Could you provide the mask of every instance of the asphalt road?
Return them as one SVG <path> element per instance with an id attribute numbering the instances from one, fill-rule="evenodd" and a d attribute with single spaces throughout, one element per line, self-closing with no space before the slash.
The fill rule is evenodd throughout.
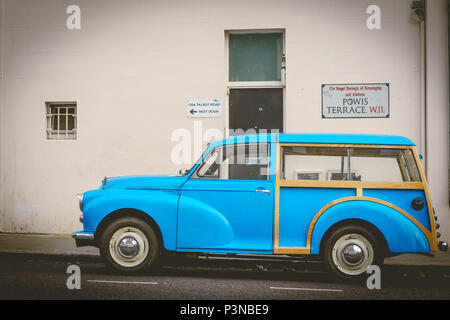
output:
<path id="1" fill-rule="evenodd" d="M 195 259 L 174 259 L 167 261 L 157 270 L 137 275 L 122 275 L 109 270 L 100 260 L 94 258 L 77 261 L 77 257 L 45 256 L 34 256 L 19 254 L 0 254 L 0 299 L 140 299 L 163 300 L 167 299 L 184 300 L 242 300 L 273 300 L 324 299 L 328 300 L 353 299 L 446 299 L 450 299 L 450 267 L 422 267 L 384 266 L 381 275 L 381 289 L 368 290 L 365 282 L 351 283 L 337 279 L 324 271 L 319 262 L 266 262 Z M 71 274 L 66 273 L 68 267 L 74 264 L 80 267 L 81 275 L 81 288 L 69 290 L 66 285 L 67 279 Z"/>

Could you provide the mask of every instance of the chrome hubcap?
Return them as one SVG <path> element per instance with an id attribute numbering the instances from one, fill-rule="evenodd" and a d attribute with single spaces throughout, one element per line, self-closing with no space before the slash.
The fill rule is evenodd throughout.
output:
<path id="1" fill-rule="evenodd" d="M 118 243 L 118 247 L 117 249 L 120 255 L 121 255 L 125 258 L 130 259 L 136 256 L 139 252 L 140 248 L 139 244 L 136 239 L 130 236 L 121 239 Z"/>
<path id="2" fill-rule="evenodd" d="M 374 250 L 372 245 L 369 240 L 360 234 L 354 233 L 346 234 L 339 238 L 334 244 L 332 250 L 332 259 L 335 266 L 344 274 L 354 276 L 364 273 L 372 263 L 374 258 Z"/>
<path id="3" fill-rule="evenodd" d="M 139 229 L 135 227 L 130 226 L 118 229 L 111 237 L 109 243 L 109 251 L 112 258 L 116 263 L 123 267 L 129 267 L 131 268 L 139 265 L 147 258 L 150 251 L 150 246 L 146 235 Z"/>
<path id="4" fill-rule="evenodd" d="M 345 263 L 351 266 L 355 266 L 361 263 L 364 259 L 364 252 L 361 247 L 353 243 L 351 243 L 343 248 L 342 253 L 341 251 L 342 259 L 343 259 Z"/>

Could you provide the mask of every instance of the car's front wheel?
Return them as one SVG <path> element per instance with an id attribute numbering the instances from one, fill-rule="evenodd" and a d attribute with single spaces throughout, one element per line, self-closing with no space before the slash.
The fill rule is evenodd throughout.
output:
<path id="1" fill-rule="evenodd" d="M 100 245 L 100 253 L 107 265 L 121 272 L 137 272 L 150 267 L 154 264 L 159 252 L 157 237 L 151 226 L 138 218 L 130 217 L 125 217 L 115 220 L 107 226 L 101 236 Z"/>

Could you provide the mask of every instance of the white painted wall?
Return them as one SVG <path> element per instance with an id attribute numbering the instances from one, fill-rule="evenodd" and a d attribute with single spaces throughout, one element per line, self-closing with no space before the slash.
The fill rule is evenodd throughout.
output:
<path id="1" fill-rule="evenodd" d="M 183 128 L 193 131 L 196 120 L 185 117 L 186 100 L 218 98 L 226 106 L 225 30 L 284 28 L 287 58 L 285 132 L 379 133 L 404 135 L 419 143 L 420 139 L 420 60 L 419 25 L 409 17 L 410 0 L 282 1 L 217 1 L 79 0 L 75 2 L 81 7 L 82 29 L 71 31 L 66 28 L 66 7 L 73 2 L 53 0 L 1 0 L 5 3 L 4 92 L 0 111 L 1 143 L 1 231 L 18 232 L 68 233 L 81 228 L 75 193 L 98 187 L 103 176 L 137 174 L 176 173 L 181 166 L 172 163 L 169 156 L 176 143 L 169 140 L 174 129 Z M 390 119 L 321 119 L 321 83 L 357 83 L 388 82 L 390 86 Z M 46 139 L 45 101 L 78 101 L 78 138 L 74 141 L 51 141 Z M 372 3 L 381 7 L 381 30 L 369 30 L 366 26 L 366 9 Z M 442 196 L 448 182 L 440 179 L 430 179 L 433 197 L 448 216 L 448 204 Z M 442 150 L 437 153 L 429 151 L 428 159 L 439 172 L 430 174 L 437 177 L 441 169 L 448 166 Z M 440 108 L 435 115 L 441 123 L 433 138 L 437 141 L 436 150 L 448 143 Z M 226 117 L 205 119 L 201 123 L 202 129 L 217 128 L 223 131 L 226 125 Z M 443 60 L 435 60 L 437 77 L 429 80 L 429 85 L 448 76 Z M 435 88 L 439 97 L 444 95 L 445 85 Z M 446 41 L 446 35 L 438 33 L 435 42 Z M 437 29 L 447 21 L 440 14 Z M 436 50 L 441 54 L 441 44 Z"/>
<path id="2" fill-rule="evenodd" d="M 440 0 L 438 1 L 427 1 L 427 24 L 426 33 L 427 51 L 426 55 L 427 65 L 427 91 L 426 93 L 428 114 L 427 119 L 427 176 L 433 205 L 439 218 L 443 236 L 442 238 L 448 240 L 450 236 L 450 220 L 448 196 L 448 192 L 449 136 L 449 104 L 448 43 L 448 1 Z"/>
<path id="3" fill-rule="evenodd" d="M 3 44 L 4 37 L 3 34 L 4 28 L 3 30 L 4 18 L 3 16 L 4 12 L 3 8 L 4 6 L 4 0 L 0 0 L 0 125 L 2 124 L 2 116 L 3 112 L 2 111 L 4 102 L 4 98 L 3 89 L 4 85 L 3 60 L 4 62 L 3 55 L 4 55 Z M 3 194 L 2 172 L 3 154 L 3 142 L 2 138 L 3 134 L 2 126 L 0 126 L 0 230 L 2 230 L 2 225 L 3 217 L 5 214 L 2 208 L 3 201 L 2 196 Z"/>

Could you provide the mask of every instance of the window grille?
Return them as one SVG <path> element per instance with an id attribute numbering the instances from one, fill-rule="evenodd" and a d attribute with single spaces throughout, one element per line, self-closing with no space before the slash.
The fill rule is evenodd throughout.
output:
<path id="1" fill-rule="evenodd" d="M 77 106 L 76 102 L 58 103 L 49 102 L 46 103 L 47 111 L 47 139 L 58 140 L 72 140 L 77 138 Z"/>

